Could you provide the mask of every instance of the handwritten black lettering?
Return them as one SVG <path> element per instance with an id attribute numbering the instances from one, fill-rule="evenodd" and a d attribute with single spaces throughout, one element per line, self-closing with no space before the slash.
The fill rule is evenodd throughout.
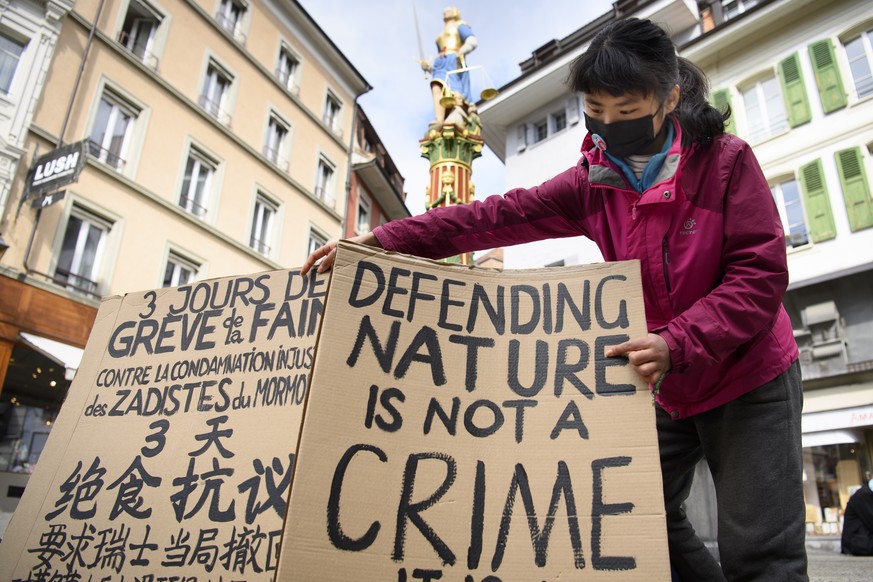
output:
<path id="1" fill-rule="evenodd" d="M 402 416 L 394 402 L 395 400 L 401 403 L 405 402 L 405 395 L 397 388 L 388 388 L 379 393 L 379 388 L 376 384 L 370 386 L 368 402 L 364 424 L 367 429 L 372 428 L 374 420 L 379 429 L 386 432 L 396 432 L 402 428 L 403 421 Z M 376 405 L 377 401 L 391 418 L 388 421 L 381 413 L 376 415 Z"/>
<path id="2" fill-rule="evenodd" d="M 392 557 L 395 561 L 402 561 L 404 557 L 407 522 L 411 522 L 428 542 L 440 558 L 444 565 L 453 565 L 456 560 L 455 555 L 448 546 L 421 516 L 422 512 L 436 504 L 452 486 L 457 476 L 457 465 L 455 459 L 449 455 L 438 452 L 414 453 L 409 455 L 404 469 L 402 490 L 397 512 L 397 522 L 394 546 Z M 412 502 L 412 495 L 416 478 L 421 462 L 430 460 L 436 461 L 445 465 L 445 477 L 436 490 L 423 500 L 418 502 Z"/>
<path id="3" fill-rule="evenodd" d="M 606 468 L 629 466 L 632 460 L 629 456 L 619 456 L 599 459 L 595 459 L 592 463 L 593 480 L 592 529 L 591 543 L 592 551 L 592 565 L 595 570 L 626 571 L 636 568 L 636 561 L 634 557 L 618 556 L 602 556 L 602 524 L 603 516 L 610 515 L 618 515 L 631 512 L 635 506 L 632 502 L 606 504 L 603 500 L 603 473 Z"/>
<path id="4" fill-rule="evenodd" d="M 562 496 L 566 506 L 568 526 L 575 568 L 580 570 L 585 567 L 579 526 L 571 478 L 567 464 L 563 461 L 559 461 L 548 512 L 541 530 L 532 496 L 527 472 L 522 464 L 517 463 L 509 488 L 500 524 L 496 546 L 491 565 L 492 572 L 498 571 L 502 563 L 510 528 L 516 495 L 520 495 L 524 506 L 532 544 L 535 552 L 535 562 L 538 567 L 545 567 L 547 561 L 549 540 L 554 523 L 558 505 Z"/>
<path id="5" fill-rule="evenodd" d="M 519 378 L 521 341 L 514 339 L 509 344 L 508 385 L 513 392 L 525 398 L 534 398 L 541 390 L 545 384 L 547 377 L 549 363 L 548 344 L 542 340 L 536 340 L 536 347 L 532 367 L 529 363 L 524 366 L 524 370 L 533 370 L 533 375 L 530 386 L 524 386 Z"/>
<path id="6" fill-rule="evenodd" d="M 327 509 L 327 518 L 328 536 L 332 545 L 338 549 L 349 551 L 363 551 L 372 545 L 376 539 L 381 528 L 381 524 L 377 521 L 372 522 L 365 533 L 360 538 L 352 538 L 343 531 L 340 518 L 340 504 L 344 482 L 346 472 L 351 462 L 358 453 L 369 452 L 376 456 L 380 462 L 386 463 L 388 459 L 384 451 L 377 447 L 365 444 L 357 444 L 347 449 L 338 463 L 333 475 Z"/>
<path id="7" fill-rule="evenodd" d="M 625 334 L 620 334 L 616 335 L 602 336 L 595 339 L 595 389 L 598 395 L 610 396 L 615 395 L 632 395 L 636 392 L 636 388 L 634 384 L 613 384 L 609 382 L 606 377 L 607 368 L 614 367 L 625 367 L 629 364 L 626 358 L 607 358 L 604 353 L 608 347 L 622 343 L 629 340 L 629 336 Z"/>

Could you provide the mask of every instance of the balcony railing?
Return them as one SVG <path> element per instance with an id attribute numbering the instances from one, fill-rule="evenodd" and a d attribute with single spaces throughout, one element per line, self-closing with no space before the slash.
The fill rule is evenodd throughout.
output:
<path id="1" fill-rule="evenodd" d="M 342 138 L 343 133 L 343 129 L 339 117 L 339 113 L 333 113 L 326 110 L 322 118 L 323 123 L 338 137 Z"/>
<path id="2" fill-rule="evenodd" d="M 299 96 L 300 87 L 298 83 L 294 83 L 294 77 L 293 79 L 294 71 L 281 70 L 278 66 L 274 73 L 276 80 L 284 87 L 295 96 Z"/>
<path id="3" fill-rule="evenodd" d="M 85 277 L 60 268 L 55 271 L 54 282 L 71 290 L 97 297 L 98 283 Z"/>
<path id="4" fill-rule="evenodd" d="M 265 145 L 263 149 L 263 154 L 267 159 L 269 161 L 283 171 L 288 172 L 288 161 L 280 156 L 280 148 L 273 148 Z"/>
<path id="5" fill-rule="evenodd" d="M 203 218 L 207 212 L 207 207 L 198 203 L 195 199 L 182 195 L 179 201 L 179 205 L 186 210 L 199 218 Z"/>
<path id="6" fill-rule="evenodd" d="M 103 163 L 119 171 L 123 171 L 126 161 L 118 155 L 110 150 L 102 147 L 102 146 L 93 140 L 89 140 L 88 145 L 88 153 L 93 157 Z"/>
<path id="7" fill-rule="evenodd" d="M 158 57 L 152 52 L 136 47 L 130 47 L 130 37 L 127 31 L 122 30 L 119 34 L 118 38 L 118 42 L 123 45 L 125 49 L 133 55 L 146 66 L 157 72 L 159 61 Z"/>
<path id="8" fill-rule="evenodd" d="M 240 44 L 245 45 L 246 41 L 246 35 L 241 32 L 239 20 L 221 13 L 217 13 L 215 17 L 216 21 L 220 27 L 232 36 Z"/>
<path id="9" fill-rule="evenodd" d="M 336 201 L 334 197 L 330 193 L 326 187 L 322 186 L 316 186 L 314 193 L 316 197 L 329 207 L 335 209 L 335 205 Z"/>
<path id="10" fill-rule="evenodd" d="M 265 256 L 269 256 L 271 248 L 266 242 L 252 237 L 250 240 L 250 247 L 259 253 Z"/>
<path id="11" fill-rule="evenodd" d="M 231 116 L 222 107 L 220 101 L 215 101 L 211 99 L 206 95 L 200 95 L 198 102 L 201 107 L 210 115 L 216 119 L 225 126 L 230 127 L 231 123 Z"/>
<path id="12" fill-rule="evenodd" d="M 786 246 L 790 248 L 794 248 L 806 245 L 810 242 L 809 239 L 808 234 L 805 230 L 803 231 L 793 232 L 785 235 Z"/>
<path id="13" fill-rule="evenodd" d="M 337 120 L 331 127 L 331 128 L 333 132 L 338 138 L 342 138 L 343 136 L 343 128 L 341 124 Z"/>

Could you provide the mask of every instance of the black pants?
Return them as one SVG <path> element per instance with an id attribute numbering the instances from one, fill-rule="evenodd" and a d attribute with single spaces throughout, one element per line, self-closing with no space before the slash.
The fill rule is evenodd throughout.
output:
<path id="1" fill-rule="evenodd" d="M 805 545 L 805 508 L 802 487 L 801 413 L 803 395 L 799 365 L 796 361 L 787 371 L 772 381 L 721 407 L 686 419 L 675 421 L 657 406 L 657 421 L 671 563 L 684 582 L 730 581 L 757 582 L 808 581 Z M 695 465 L 705 457 L 712 474 L 717 494 L 719 565 L 696 535 L 682 508 L 691 488 Z"/>

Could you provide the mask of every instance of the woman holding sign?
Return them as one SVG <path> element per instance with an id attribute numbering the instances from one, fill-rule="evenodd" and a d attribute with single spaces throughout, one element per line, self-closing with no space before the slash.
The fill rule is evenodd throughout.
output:
<path id="1" fill-rule="evenodd" d="M 723 130 L 726 117 L 707 103 L 707 79 L 697 67 L 678 56 L 667 33 L 647 20 L 627 19 L 608 23 L 571 67 L 570 85 L 584 96 L 587 133 L 578 164 L 533 189 L 517 189 L 481 202 L 435 209 L 422 215 L 389 223 L 352 241 L 432 258 L 550 238 L 585 235 L 597 243 L 606 261 L 640 260 L 649 334 L 613 348 L 607 356 L 624 357 L 655 394 L 670 553 L 674 574 L 686 582 L 729 580 L 806 580 L 800 426 L 802 387 L 791 323 L 781 303 L 788 281 L 784 232 L 771 192 L 749 145 Z M 697 537 L 682 508 L 690 490 L 695 464 L 705 457 L 711 470 L 718 495 L 720 565 Z M 335 242 L 313 251 L 302 269 L 305 273 L 320 259 L 319 272 L 331 267 L 335 254 Z"/>

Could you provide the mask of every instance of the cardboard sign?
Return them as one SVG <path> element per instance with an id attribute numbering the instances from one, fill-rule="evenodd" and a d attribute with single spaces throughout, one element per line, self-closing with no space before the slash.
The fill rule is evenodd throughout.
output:
<path id="1" fill-rule="evenodd" d="M 325 276 L 301 277 L 297 269 L 198 282 L 177 288 L 150 291 L 106 299 L 101 306 L 80 367 L 46 447 L 0 547 L 0 580 L 166 580 L 233 581 L 273 580 L 317 331 L 327 286 Z"/>
<path id="2" fill-rule="evenodd" d="M 607 347 L 646 334 L 639 266 L 636 262 L 497 273 L 412 259 L 341 243 L 325 307 L 280 556 L 278 579 L 309 581 L 393 580 L 520 581 L 563 579 L 624 582 L 670 580 L 653 403 L 647 389 L 622 358 L 605 358 Z"/>

